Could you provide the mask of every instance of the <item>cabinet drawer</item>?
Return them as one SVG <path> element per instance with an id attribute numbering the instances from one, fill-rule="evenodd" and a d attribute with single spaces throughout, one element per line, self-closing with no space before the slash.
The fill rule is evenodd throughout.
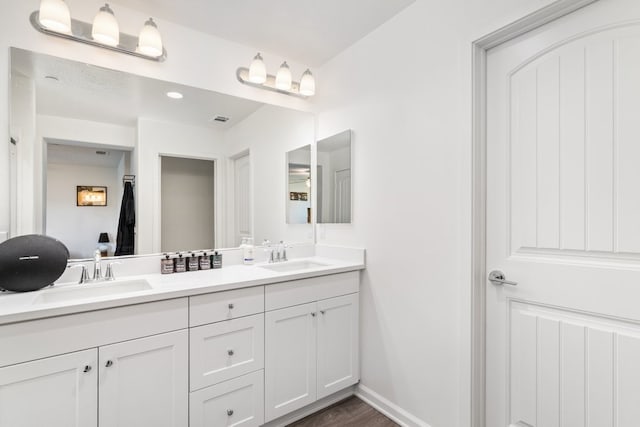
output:
<path id="1" fill-rule="evenodd" d="M 189 298 L 190 316 L 189 326 L 195 326 L 232 319 L 244 316 L 260 313 L 264 311 L 264 286 L 247 288 L 195 296 Z"/>
<path id="2" fill-rule="evenodd" d="M 188 309 L 187 298 L 175 299 L 120 307 L 11 324 L 0 326 L 0 366 L 12 364 L 128 340 L 186 328 L 188 323 Z"/>
<path id="3" fill-rule="evenodd" d="M 226 426 L 231 425 L 237 427 L 256 427 L 262 425 L 264 421 L 264 384 L 263 371 L 261 370 L 194 392 L 190 393 L 190 427 Z"/>
<path id="4" fill-rule="evenodd" d="M 359 286 L 359 271 L 349 272 L 286 282 L 267 286 L 265 292 L 265 310 L 268 311 L 277 309 L 311 302 L 334 297 L 358 292 Z"/>
<path id="5" fill-rule="evenodd" d="M 190 384 L 191 390 L 196 390 L 260 369 L 264 368 L 264 313 L 255 315 L 197 327 L 190 329 Z"/>

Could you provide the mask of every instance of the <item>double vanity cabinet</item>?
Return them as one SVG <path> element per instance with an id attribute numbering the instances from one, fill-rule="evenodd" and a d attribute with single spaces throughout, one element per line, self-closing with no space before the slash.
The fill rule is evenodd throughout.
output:
<path id="1" fill-rule="evenodd" d="M 358 351 L 358 299 L 359 271 L 345 272 L 210 293 L 198 293 L 188 296 L 0 325 L 0 427 L 125 427 L 184 427 L 260 426 L 355 384 L 359 380 Z"/>

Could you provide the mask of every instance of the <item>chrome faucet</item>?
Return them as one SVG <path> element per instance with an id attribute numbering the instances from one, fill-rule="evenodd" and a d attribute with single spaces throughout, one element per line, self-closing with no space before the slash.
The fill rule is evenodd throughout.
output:
<path id="1" fill-rule="evenodd" d="M 94 267 L 92 281 L 99 281 L 103 279 L 101 269 L 101 254 L 100 250 L 96 250 L 94 254 Z"/>
<path id="2" fill-rule="evenodd" d="M 269 262 L 272 263 L 283 262 L 288 260 L 286 250 L 287 246 L 285 244 L 282 240 L 277 244 L 273 249 L 269 243 L 266 250 L 264 251 L 269 250 L 270 252 Z"/>

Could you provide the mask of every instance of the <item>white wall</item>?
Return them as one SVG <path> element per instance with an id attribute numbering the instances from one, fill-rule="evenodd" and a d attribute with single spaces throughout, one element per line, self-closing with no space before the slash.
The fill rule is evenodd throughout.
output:
<path id="1" fill-rule="evenodd" d="M 288 168 L 285 153 L 314 142 L 315 129 L 314 116 L 303 112 L 266 105 L 260 108 L 250 116 L 227 131 L 225 135 L 226 154 L 231 157 L 246 150 L 250 151 L 251 170 L 253 185 L 253 236 L 256 244 L 260 244 L 265 239 L 275 242 L 282 240 L 289 243 L 313 241 L 311 224 L 286 224 L 288 192 L 286 185 Z"/>
<path id="2" fill-rule="evenodd" d="M 59 239 L 69 248 L 71 258 L 91 258 L 98 245 L 98 237 L 101 232 L 108 232 L 111 243 L 108 255 L 113 255 L 114 245 L 117 234 L 118 219 L 121 201 L 121 179 L 116 168 L 77 165 L 57 163 L 50 163 L 47 167 L 47 216 L 46 225 L 47 235 Z M 103 207 L 95 206 L 76 206 L 76 189 L 77 185 L 102 186 L 107 186 L 107 206 Z"/>
<path id="3" fill-rule="evenodd" d="M 216 209 L 222 209 L 224 200 L 222 184 L 224 173 L 224 158 L 223 133 L 217 130 L 141 118 L 138 121 L 138 146 L 135 152 L 135 164 L 134 168 L 137 172 L 135 196 L 136 210 L 136 253 L 140 254 L 161 252 L 161 200 L 160 196 L 161 184 L 160 156 L 165 155 L 173 157 L 180 157 L 216 161 L 216 186 L 215 190 L 216 204 Z M 224 230 L 225 225 L 222 221 L 223 215 L 216 215 L 216 230 Z M 216 237 L 216 247 L 223 247 L 225 243 Z M 186 215 L 189 208 L 184 208 Z"/>
<path id="4" fill-rule="evenodd" d="M 258 49 L 211 36 L 165 21 L 156 19 L 168 53 L 168 59 L 162 64 L 45 35 L 35 30 L 29 22 L 29 15 L 38 8 L 39 1 L 17 1 L 1 0 L 2 10 L 0 17 L 0 134 L 8 135 L 9 46 L 12 46 L 73 60 L 215 91 L 268 103 L 306 110 L 310 109 L 309 103 L 301 99 L 249 87 L 238 82 L 235 73 L 237 67 L 248 65 Z M 0 154 L 0 233 L 9 229 L 9 150 L 1 149 Z M 110 2 L 111 7 L 116 11 L 121 31 L 130 34 L 137 34 L 141 26 L 153 12 L 152 10 L 143 13 L 132 10 L 116 2 Z M 98 7 L 96 3 L 79 0 L 67 0 L 73 18 L 88 22 L 92 21 Z M 286 59 L 295 75 L 301 75 L 306 66 L 273 53 L 263 52 L 263 56 L 271 63 L 278 64 Z"/>
<path id="5" fill-rule="evenodd" d="M 443 2 L 417 0 L 414 4 L 323 66 L 317 73 L 318 139 L 323 138 L 347 129 L 353 129 L 354 159 L 354 204 L 352 225 L 319 225 L 318 242 L 362 246 L 367 249 L 367 267 L 361 284 L 361 384 L 407 413 L 405 420 L 413 424 L 427 423 L 434 427 L 453 427 L 469 425 L 470 308 L 471 138 L 471 41 L 551 2 L 547 0 L 455 0 Z"/>

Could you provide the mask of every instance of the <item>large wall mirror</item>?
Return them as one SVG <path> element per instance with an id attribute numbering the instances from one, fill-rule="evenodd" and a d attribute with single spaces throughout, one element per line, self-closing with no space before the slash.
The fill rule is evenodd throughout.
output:
<path id="1" fill-rule="evenodd" d="M 347 130 L 330 137 L 322 139 L 317 142 L 317 213 L 318 223 L 352 223 L 352 153 L 351 130 Z"/>
<path id="2" fill-rule="evenodd" d="M 131 186 L 135 210 L 135 254 L 148 254 L 168 250 L 204 249 L 205 244 L 217 248 L 237 246 L 242 235 L 252 235 L 258 243 L 264 238 L 294 242 L 313 242 L 312 227 L 291 229 L 282 221 L 286 208 L 278 203 L 286 185 L 275 171 L 281 167 L 283 154 L 314 141 L 315 124 L 312 114 L 73 61 L 11 47 L 10 137 L 11 217 L 11 235 L 42 233 L 58 238 L 69 247 L 72 258 L 89 258 L 98 248 L 114 255 L 127 184 Z M 205 240 L 184 241 L 186 229 L 195 230 L 207 235 Z"/>

